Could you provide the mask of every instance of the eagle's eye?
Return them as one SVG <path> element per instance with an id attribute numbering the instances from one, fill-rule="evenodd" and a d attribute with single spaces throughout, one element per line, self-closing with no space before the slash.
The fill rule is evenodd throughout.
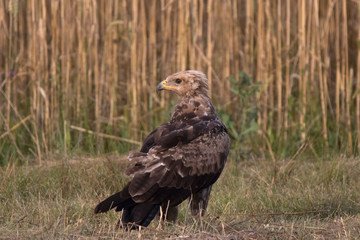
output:
<path id="1" fill-rule="evenodd" d="M 182 80 L 178 78 L 178 79 L 175 80 L 176 85 L 177 84 L 179 84 L 183 81 Z"/>

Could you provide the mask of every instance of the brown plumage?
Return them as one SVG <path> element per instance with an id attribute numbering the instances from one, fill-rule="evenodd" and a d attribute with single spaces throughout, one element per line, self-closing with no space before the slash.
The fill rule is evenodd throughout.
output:
<path id="1" fill-rule="evenodd" d="M 135 225 L 147 226 L 162 207 L 163 213 L 169 213 L 168 220 L 176 220 L 177 214 L 177 206 L 183 201 L 190 197 L 192 215 L 204 214 L 208 203 L 211 187 L 219 177 L 224 167 L 229 152 L 230 140 L 226 128 L 217 115 L 208 95 L 208 85 L 206 76 L 202 72 L 190 70 L 176 73 L 168 77 L 157 86 L 157 91 L 164 90 L 169 90 L 178 94 L 180 98 L 175 108 L 170 121 L 158 127 L 146 138 L 140 151 L 130 153 L 128 159 L 134 165 L 125 171 L 127 175 L 132 176 L 132 180 L 124 187 L 122 191 L 111 196 L 96 206 L 95 213 L 105 212 L 116 207 L 116 211 L 123 211 L 122 224 L 128 224 L 135 223 Z"/>

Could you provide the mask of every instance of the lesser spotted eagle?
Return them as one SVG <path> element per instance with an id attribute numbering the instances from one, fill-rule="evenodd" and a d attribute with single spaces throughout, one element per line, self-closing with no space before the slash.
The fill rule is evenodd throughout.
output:
<path id="1" fill-rule="evenodd" d="M 176 93 L 179 97 L 179 101 L 175 107 L 169 122 L 161 125 L 149 134 L 144 141 L 140 152 L 130 152 L 128 159 L 132 165 L 125 173 L 132 178 L 120 192 L 114 194 L 97 205 L 95 209 L 95 213 L 105 212 L 113 208 L 117 211 L 123 210 L 121 224 L 147 227 L 162 207 L 163 213 L 168 213 L 168 220 L 175 220 L 177 216 L 177 206 L 186 199 L 190 199 L 191 213 L 195 215 L 204 214 L 207 207 L 212 185 L 216 182 L 224 168 L 229 153 L 230 139 L 225 126 L 217 115 L 208 94 L 209 90 L 208 81 L 204 73 L 192 70 L 188 70 L 171 75 L 157 85 L 157 91 L 164 90 L 169 90 Z"/>

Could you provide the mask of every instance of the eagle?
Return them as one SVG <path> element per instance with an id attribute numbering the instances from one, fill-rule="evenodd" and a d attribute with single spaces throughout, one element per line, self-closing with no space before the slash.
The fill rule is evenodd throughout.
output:
<path id="1" fill-rule="evenodd" d="M 114 208 L 118 211 L 122 211 L 121 226 L 140 226 L 147 227 L 161 209 L 167 221 L 176 221 L 178 212 L 177 207 L 180 203 L 189 198 L 191 211 L 194 216 L 204 215 L 208 202 L 212 186 L 218 179 L 225 165 L 229 153 L 230 139 L 226 127 L 217 115 L 208 94 L 209 90 L 208 81 L 205 74 L 199 71 L 189 70 L 175 73 L 169 76 L 157 85 L 156 91 L 168 90 L 177 94 L 179 99 L 171 116 L 170 121 L 159 126 L 148 135 L 144 141 L 141 150 L 137 152 L 130 152 L 128 156 L 131 166 L 124 173 L 132 178 L 120 192 L 114 194 L 98 204 L 95 209 L 95 213 L 106 212 Z"/>

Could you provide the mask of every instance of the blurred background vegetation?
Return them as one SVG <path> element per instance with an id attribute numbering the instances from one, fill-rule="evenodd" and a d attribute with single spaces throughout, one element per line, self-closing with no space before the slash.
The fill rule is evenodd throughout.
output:
<path id="1" fill-rule="evenodd" d="M 38 1 L 34 0 L 0 0 L 0 165 L 25 162 L 30 158 L 43 162 L 46 154 L 54 153 L 65 154 L 80 153 L 101 154 L 111 152 L 124 153 L 131 149 L 135 149 L 153 128 L 169 119 L 172 107 L 176 102 L 176 98 L 167 93 L 156 96 L 155 85 L 168 75 L 181 70 L 196 69 L 207 74 L 211 88 L 211 96 L 218 113 L 226 124 L 232 137 L 233 154 L 258 154 L 274 156 L 293 156 L 306 151 L 318 157 L 336 152 L 358 155 L 360 148 L 360 59 L 359 50 L 360 36 L 359 25 L 360 1 L 330 0 L 279 0 L 275 1 L 231 0 L 226 1 L 206 0 L 167 1 L 143 0 L 75 1 L 67 0 Z"/>

